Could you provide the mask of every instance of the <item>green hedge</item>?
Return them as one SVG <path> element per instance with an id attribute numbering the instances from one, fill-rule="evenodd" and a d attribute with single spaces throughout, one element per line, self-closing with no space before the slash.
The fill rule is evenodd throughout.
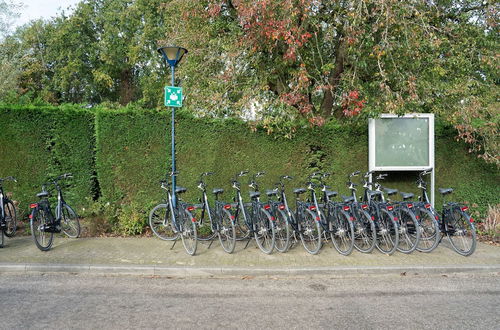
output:
<path id="1" fill-rule="evenodd" d="M 0 176 L 15 175 L 21 180 L 18 184 L 8 186 L 8 191 L 13 191 L 17 199 L 23 203 L 35 200 L 34 194 L 40 189 L 40 184 L 49 176 L 68 171 L 75 173 L 74 183 L 66 198 L 73 204 L 94 209 L 97 198 L 100 212 L 105 211 L 104 205 L 109 205 L 106 218 L 117 231 L 127 234 L 141 233 L 149 209 L 165 197 L 157 182 L 165 177 L 170 167 L 170 112 L 127 108 L 115 110 L 109 109 L 86 110 L 75 107 L 5 107 L 0 107 Z M 189 201 L 197 200 L 200 192 L 195 188 L 199 173 L 212 170 L 216 175 L 207 179 L 210 188 L 220 187 L 226 190 L 225 199 L 231 199 L 233 195 L 229 179 L 241 170 L 262 171 L 268 173 L 259 181 L 263 189 L 272 187 L 280 175 L 287 174 L 297 178 L 288 187 L 301 186 L 309 174 L 317 170 L 333 172 L 329 184 L 341 193 L 346 194 L 346 176 L 350 171 L 367 169 L 367 128 L 340 127 L 330 124 L 321 128 L 298 128 L 293 140 L 269 135 L 262 129 L 251 130 L 246 123 L 232 119 L 201 119 L 192 117 L 187 110 L 177 112 L 177 161 L 179 171 L 178 184 L 188 188 L 185 199 Z M 499 203 L 500 187 L 498 169 L 467 153 L 466 146 L 453 140 L 454 131 L 440 126 L 438 121 L 436 136 L 436 186 L 448 186 L 456 188 L 454 199 L 479 205 L 474 209 L 484 213 L 488 204 Z M 392 172 L 385 185 L 405 191 L 416 192 L 414 172 Z M 248 183 L 246 177 L 241 183 Z"/>
<path id="2" fill-rule="evenodd" d="M 71 172 L 75 175 L 70 187 L 65 190 L 65 198 L 77 207 L 86 206 L 95 194 L 94 165 L 94 148 L 95 144 L 94 133 L 94 116 L 92 112 L 72 106 L 57 107 L 42 107 L 0 106 L 0 178 L 11 175 L 17 177 L 19 183 L 5 183 L 5 190 L 13 193 L 13 199 L 20 202 L 20 210 L 24 212 L 28 209 L 28 203 L 38 200 L 35 194 L 39 192 L 42 184 L 48 179 L 65 172 Z"/>

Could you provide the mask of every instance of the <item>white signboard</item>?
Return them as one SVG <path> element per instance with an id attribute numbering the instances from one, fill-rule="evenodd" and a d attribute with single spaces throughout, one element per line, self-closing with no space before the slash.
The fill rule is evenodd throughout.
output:
<path id="1" fill-rule="evenodd" d="M 369 171 L 420 171 L 434 167 L 434 114 L 410 114 L 403 116 L 399 116 L 391 114 L 383 114 L 379 118 L 373 119 L 369 119 Z M 431 194 L 432 204 L 434 204 L 434 170 L 431 175 Z"/>

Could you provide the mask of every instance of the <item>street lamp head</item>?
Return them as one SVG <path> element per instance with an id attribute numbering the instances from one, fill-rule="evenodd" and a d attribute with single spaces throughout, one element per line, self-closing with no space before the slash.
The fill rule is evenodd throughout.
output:
<path id="1" fill-rule="evenodd" d="M 184 55 L 188 52 L 187 49 L 181 47 L 175 46 L 164 46 L 157 49 L 157 50 L 162 56 L 168 64 L 171 67 L 175 67 L 181 60 Z"/>

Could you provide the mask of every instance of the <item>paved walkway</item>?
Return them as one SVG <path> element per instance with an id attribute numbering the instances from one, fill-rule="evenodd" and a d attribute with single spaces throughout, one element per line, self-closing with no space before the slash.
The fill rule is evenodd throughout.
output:
<path id="1" fill-rule="evenodd" d="M 186 254 L 180 241 L 171 249 L 172 243 L 153 238 L 92 238 L 70 239 L 56 236 L 53 247 L 49 252 L 43 252 L 38 250 L 30 237 L 16 237 L 11 239 L 7 238 L 5 246 L 0 252 L 0 272 L 16 271 L 23 272 L 50 272 L 54 271 L 129 274 L 187 276 L 250 275 L 293 274 L 297 275 L 332 274 L 396 273 L 403 272 L 431 273 L 448 272 L 500 272 L 500 247 L 479 243 L 476 251 L 471 257 L 462 257 L 453 251 L 445 239 L 436 250 L 429 254 L 416 252 L 409 255 L 398 253 L 388 256 L 375 251 L 369 255 L 356 252 L 347 257 L 339 255 L 330 244 L 324 246 L 319 255 L 309 255 L 300 244 L 284 254 L 276 252 L 270 255 L 262 254 L 253 241 L 245 250 L 244 243 L 239 242 L 234 253 L 230 255 L 223 251 L 216 240 L 209 250 L 206 243 L 199 243 L 197 255 L 193 257 Z"/>

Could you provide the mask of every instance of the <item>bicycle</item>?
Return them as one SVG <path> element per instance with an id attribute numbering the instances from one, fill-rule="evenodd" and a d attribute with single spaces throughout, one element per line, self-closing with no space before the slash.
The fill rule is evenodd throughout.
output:
<path id="1" fill-rule="evenodd" d="M 441 232 L 446 234 L 454 250 L 459 254 L 463 256 L 470 256 L 475 250 L 477 244 L 476 231 L 473 218 L 467 213 L 468 209 L 468 206 L 460 204 L 456 202 L 446 202 L 446 199 L 443 203 L 443 207 L 441 215 Z M 453 192 L 453 188 L 438 188 L 438 190 L 444 199 Z"/>
<path id="2" fill-rule="evenodd" d="M 245 249 L 249 244 L 250 240 L 250 235 L 253 235 L 257 244 L 261 251 L 267 254 L 271 254 L 275 245 L 275 229 L 274 218 L 269 212 L 271 205 L 260 202 L 260 193 L 255 179 L 265 174 L 262 171 L 254 175 L 248 186 L 255 190 L 250 192 L 251 203 L 244 203 L 241 192 L 241 186 L 237 179 L 248 174 L 248 171 L 242 171 L 231 180 L 232 186 L 236 193 L 234 199 L 236 201 L 235 222 L 238 228 L 238 232 L 241 233 L 240 239 L 248 239 Z"/>
<path id="3" fill-rule="evenodd" d="M 368 253 L 372 252 L 376 245 L 377 237 L 375 222 L 367 211 L 368 207 L 368 204 L 359 202 L 356 193 L 358 184 L 352 182 L 352 178 L 359 175 L 361 171 L 356 171 L 348 175 L 348 180 L 347 184 L 348 188 L 351 192 L 351 196 L 347 196 L 341 195 L 342 200 L 351 207 L 351 214 L 354 218 L 354 247 L 359 251 L 363 253 Z"/>
<path id="4" fill-rule="evenodd" d="M 42 185 L 42 191 L 36 195 L 41 199 L 38 203 L 29 204 L 32 211 L 30 215 L 30 223 L 31 233 L 37 247 L 42 251 L 47 251 L 52 247 L 54 234 L 62 232 L 67 236 L 71 238 L 75 238 L 79 237 L 81 229 L 78 217 L 75 212 L 64 200 L 61 187 L 59 181 L 71 178 L 73 177 L 71 173 L 66 173 Z M 51 195 L 47 188 L 48 185 L 53 185 L 57 192 L 57 204 L 55 210 L 55 217 L 48 199 Z"/>
<path id="5" fill-rule="evenodd" d="M 160 181 L 161 188 L 167 192 L 167 198 L 164 202 L 159 204 L 152 209 L 149 216 L 149 225 L 155 235 L 159 238 L 166 241 L 175 241 L 171 248 L 173 249 L 179 237 L 181 238 L 184 248 L 189 255 L 195 255 L 197 248 L 197 225 L 196 220 L 191 213 L 195 208 L 195 206 L 189 205 L 179 199 L 174 207 L 171 189 L 171 184 L 164 180 Z M 188 189 L 178 186 L 175 188 L 175 194 L 180 195 L 186 192 Z M 171 177 L 178 175 L 177 171 L 170 174 Z"/>
<path id="6" fill-rule="evenodd" d="M 278 252 L 283 253 L 287 252 L 290 247 L 290 241 L 291 229 L 289 217 L 292 216 L 287 204 L 284 189 L 283 179 L 291 179 L 291 176 L 280 176 L 280 182 L 275 184 L 275 189 L 270 190 L 266 190 L 266 194 L 268 197 L 268 203 L 271 207 L 269 210 L 271 215 L 275 218 L 275 248 Z M 277 200 L 274 200 L 273 197 L 277 197 Z"/>
<path id="7" fill-rule="evenodd" d="M 232 204 L 219 201 L 219 196 L 223 194 L 224 190 L 219 188 L 212 189 L 215 197 L 215 209 L 211 208 L 208 200 L 207 191 L 207 186 L 203 178 L 214 174 L 211 172 L 206 172 L 201 174 L 197 187 L 202 191 L 202 195 L 200 199 L 201 204 L 195 204 L 198 222 L 198 226 L 203 226 L 205 221 L 205 215 L 208 215 L 209 226 L 211 233 L 207 238 L 198 237 L 199 240 L 204 241 L 210 241 L 208 248 L 210 248 L 216 236 L 217 236 L 224 251 L 230 254 L 230 253 L 234 252 L 236 241 L 236 233 L 234 221 L 234 216 L 230 213 L 231 205 Z"/>
<path id="8" fill-rule="evenodd" d="M 3 187 L 3 181 L 10 181 L 17 182 L 15 177 L 10 176 L 5 178 L 0 178 L 0 248 L 4 246 L 5 236 L 9 237 L 13 237 L 17 229 L 17 215 L 15 207 L 13 202 L 4 194 Z"/>
<path id="9" fill-rule="evenodd" d="M 374 191 L 370 189 L 373 184 L 372 182 L 367 181 L 370 175 L 374 173 L 374 171 L 365 172 L 363 183 L 364 192 L 363 197 L 363 203 L 368 204 L 367 210 L 371 217 L 375 222 L 376 231 L 377 235 L 376 246 L 379 251 L 388 255 L 392 255 L 397 249 L 399 242 L 399 232 L 397 220 L 394 216 L 392 212 L 394 208 L 393 206 L 381 201 L 379 197 L 382 193 L 381 191 Z"/>

